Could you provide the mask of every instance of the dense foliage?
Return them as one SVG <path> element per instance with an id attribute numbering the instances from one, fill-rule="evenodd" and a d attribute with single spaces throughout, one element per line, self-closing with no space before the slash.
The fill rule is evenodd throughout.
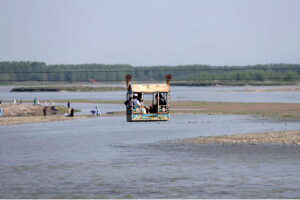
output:
<path id="1" fill-rule="evenodd" d="M 133 66 L 122 64 L 115 65 L 95 64 L 61 65 L 47 65 L 42 62 L 0 62 L 0 78 L 1 82 L 10 81 L 69 81 L 67 82 L 81 81 L 86 82 L 91 78 L 97 81 L 124 81 L 124 76 L 128 73 L 132 75 L 133 80 L 147 81 L 158 80 L 164 80 L 164 75 L 168 73 L 172 75 L 174 81 L 191 81 L 195 82 L 220 81 L 226 82 L 243 81 L 298 81 L 300 78 L 300 65 L 296 64 L 272 64 L 264 65 L 242 66 L 224 66 L 194 65 L 172 66 L 154 66 L 150 67 L 138 66 Z"/>

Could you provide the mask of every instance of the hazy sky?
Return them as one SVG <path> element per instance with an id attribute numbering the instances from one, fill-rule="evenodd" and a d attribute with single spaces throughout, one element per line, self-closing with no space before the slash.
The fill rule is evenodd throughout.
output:
<path id="1" fill-rule="evenodd" d="M 24 60 L 29 61 L 43 61 L 49 64 L 68 64 L 93 63 L 147 65 L 170 65 L 193 64 L 230 65 L 243 65 L 263 63 L 300 63 L 300 0 L 0 0 L 0 61 Z"/>

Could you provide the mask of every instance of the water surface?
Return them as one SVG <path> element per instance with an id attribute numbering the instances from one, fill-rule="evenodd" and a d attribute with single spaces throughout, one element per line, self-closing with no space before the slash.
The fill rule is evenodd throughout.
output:
<path id="1" fill-rule="evenodd" d="M 300 124 L 296 122 L 291 122 L 264 120 L 237 115 L 172 115 L 170 122 L 136 123 L 125 123 L 125 117 L 103 117 L 61 122 L 54 122 L 4 126 L 0 126 L 0 198 L 7 198 L 292 198 L 300 196 L 300 171 L 298 167 L 300 163 L 300 146 L 284 145 L 185 145 L 177 143 L 177 139 L 182 139 L 191 137 L 258 132 L 300 129 Z"/>
<path id="2" fill-rule="evenodd" d="M 246 89 L 260 89 L 264 88 L 269 89 L 283 88 L 279 86 L 261 87 L 250 86 L 238 87 L 193 87 L 175 86 L 171 86 L 171 100 L 180 100 L 185 101 L 189 100 L 200 101 L 227 102 L 246 102 L 285 103 L 300 103 L 300 92 L 248 92 L 242 90 Z M 28 100 L 33 100 L 34 98 L 43 99 L 51 99 L 49 98 L 58 99 L 81 99 L 104 100 L 125 100 L 126 91 L 100 92 L 33 92 L 9 92 L 13 86 L 2 86 L 0 89 L 0 99 L 7 100 L 19 99 Z"/>

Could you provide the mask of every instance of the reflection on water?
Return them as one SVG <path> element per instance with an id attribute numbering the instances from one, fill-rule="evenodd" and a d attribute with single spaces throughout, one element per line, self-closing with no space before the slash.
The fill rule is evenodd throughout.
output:
<path id="1" fill-rule="evenodd" d="M 271 102 L 294 103 L 300 103 L 300 92 L 251 92 L 241 91 L 246 88 L 255 90 L 257 88 L 261 89 L 264 88 L 282 88 L 280 87 L 251 87 L 247 86 L 243 87 L 191 87 L 171 86 L 171 100 L 180 100 L 185 101 L 189 100 L 200 101 L 228 102 Z M 33 100 L 35 97 L 39 99 L 72 99 L 115 100 L 125 100 L 126 91 L 102 92 L 34 92 L 36 93 L 28 92 L 9 92 L 12 86 L 2 86 L 0 89 L 1 99 L 8 100 L 18 99 L 29 100 Z M 241 92 L 236 92 L 232 90 L 238 90 Z"/>
<path id="2" fill-rule="evenodd" d="M 0 198 L 267 198 L 288 198 L 299 197 L 300 177 L 300 147 L 288 145 L 184 145 L 176 143 L 176 139 L 208 135 L 238 134 L 243 133 L 300 129 L 300 124 L 295 122 L 288 122 L 261 120 L 235 115 L 222 116 L 218 115 L 173 115 L 171 121 L 164 123 L 160 122 L 144 123 L 127 123 L 124 117 L 114 117 L 96 118 L 62 122 L 58 122 L 4 126 L 0 126 Z"/>

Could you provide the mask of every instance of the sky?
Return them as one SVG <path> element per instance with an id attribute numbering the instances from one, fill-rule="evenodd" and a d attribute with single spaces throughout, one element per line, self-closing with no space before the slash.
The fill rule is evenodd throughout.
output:
<path id="1" fill-rule="evenodd" d="M 201 64 L 218 65 L 248 65 L 274 63 L 300 63 L 300 0 L 0 0 L 0 61 L 41 61 L 50 64 L 72 64 L 93 63 L 116 64 L 130 64 L 136 66 L 169 65 Z"/>

